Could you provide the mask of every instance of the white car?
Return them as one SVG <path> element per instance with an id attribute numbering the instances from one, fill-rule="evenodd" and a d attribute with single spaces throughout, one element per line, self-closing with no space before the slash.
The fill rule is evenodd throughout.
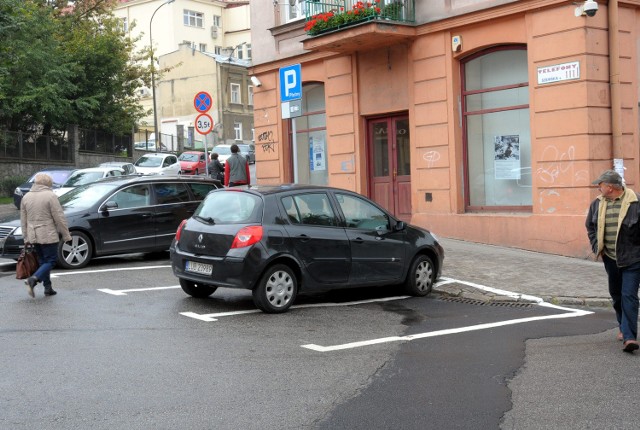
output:
<path id="1" fill-rule="evenodd" d="M 180 173 L 181 167 L 176 155 L 164 153 L 156 153 L 152 154 L 146 154 L 142 156 L 134 163 L 137 173 L 145 175 L 150 175 L 154 174 L 163 175 L 177 175 Z"/>
<path id="2" fill-rule="evenodd" d="M 53 191 L 58 197 L 64 194 L 78 186 L 98 181 L 100 179 L 108 177 L 122 176 L 125 175 L 125 171 L 121 167 L 100 167 L 80 169 L 75 171 L 64 183 L 60 188 L 53 189 Z"/>

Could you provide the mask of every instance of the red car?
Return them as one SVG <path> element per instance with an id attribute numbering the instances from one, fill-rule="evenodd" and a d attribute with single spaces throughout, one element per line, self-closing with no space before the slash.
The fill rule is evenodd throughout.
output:
<path id="1" fill-rule="evenodd" d="M 200 151 L 186 151 L 181 154 L 178 158 L 180 165 L 180 173 L 184 175 L 195 175 L 204 174 L 206 171 L 206 162 L 205 153 Z"/>

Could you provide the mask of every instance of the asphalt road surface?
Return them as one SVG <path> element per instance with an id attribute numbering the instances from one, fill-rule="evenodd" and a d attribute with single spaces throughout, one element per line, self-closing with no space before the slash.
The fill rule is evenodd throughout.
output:
<path id="1" fill-rule="evenodd" d="M 4 374 L 0 381 L 0 429 L 155 429 L 166 428 L 217 429 L 376 429 L 607 428 L 612 428 L 610 412 L 621 414 L 616 423 L 630 424 L 638 405 L 630 385 L 621 385 L 617 377 L 637 366 L 637 356 L 619 352 L 611 310 L 585 310 L 533 305 L 523 307 L 484 305 L 471 301 L 444 300 L 435 294 L 426 298 L 406 298 L 393 289 L 357 290 L 301 296 L 292 310 L 279 316 L 257 313 L 249 291 L 220 289 L 208 299 L 193 299 L 182 292 L 169 266 L 167 252 L 148 256 L 140 254 L 98 259 L 81 271 L 55 271 L 54 287 L 60 294 L 46 298 L 38 286 L 35 300 L 28 297 L 23 283 L 14 278 L 15 264 L 0 265 L 0 360 Z M 582 425 L 578 410 L 600 410 L 587 416 L 595 420 Z M 576 373 L 584 383 L 574 386 Z M 589 390 L 590 378 L 599 384 Z"/>

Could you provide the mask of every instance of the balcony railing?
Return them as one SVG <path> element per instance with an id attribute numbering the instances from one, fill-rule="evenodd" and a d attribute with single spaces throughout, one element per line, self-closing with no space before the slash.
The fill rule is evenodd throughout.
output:
<path id="1" fill-rule="evenodd" d="M 357 24 L 375 20 L 411 23 L 415 22 L 415 0 L 371 0 L 367 1 L 341 0 L 327 0 L 321 1 L 305 0 L 304 4 L 306 20 L 305 30 L 310 36 L 337 30 Z"/>

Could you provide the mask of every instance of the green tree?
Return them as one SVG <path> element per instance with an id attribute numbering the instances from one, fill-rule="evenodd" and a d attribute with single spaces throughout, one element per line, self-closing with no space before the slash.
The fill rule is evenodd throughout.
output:
<path id="1" fill-rule="evenodd" d="M 71 7 L 63 0 L 0 0 L 0 39 L 4 41 L 0 49 L 0 127 L 16 130 L 65 130 L 70 123 L 86 128 L 97 128 L 117 133 L 130 133 L 136 123 L 144 114 L 135 95 L 136 88 L 150 80 L 150 69 L 139 65 L 134 50 L 134 42 L 123 33 L 120 22 L 112 13 L 115 0 L 76 0 Z"/>

